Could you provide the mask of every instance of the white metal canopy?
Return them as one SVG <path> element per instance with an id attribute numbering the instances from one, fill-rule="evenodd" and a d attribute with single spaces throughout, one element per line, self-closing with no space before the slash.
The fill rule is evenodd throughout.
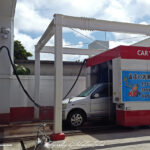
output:
<path id="1" fill-rule="evenodd" d="M 55 54 L 55 90 L 54 97 L 55 95 L 54 114 L 54 133 L 61 133 L 62 131 L 62 109 L 63 89 L 63 70 L 62 55 L 63 53 L 70 54 L 84 54 L 82 55 L 94 53 L 96 54 L 99 51 L 81 49 L 67 48 L 63 48 L 62 45 L 62 27 L 77 28 L 85 30 L 95 30 L 99 31 L 116 32 L 135 34 L 139 34 L 150 35 L 150 26 L 148 25 L 137 24 L 129 23 L 117 22 L 111 21 L 99 20 L 91 18 L 75 17 L 62 15 L 60 14 L 56 14 L 55 13 L 54 18 L 48 27 L 39 41 L 35 47 L 35 96 L 36 100 L 39 100 L 39 96 L 40 76 L 40 52 L 51 52 Z M 44 47 L 46 43 L 50 40 L 53 35 L 54 35 L 54 40 L 55 42 L 54 47 Z"/>
<path id="2" fill-rule="evenodd" d="M 98 53 L 102 52 L 106 50 L 106 48 L 100 49 L 85 49 L 77 48 L 63 47 L 62 49 L 62 53 L 65 54 L 80 55 L 89 55 L 90 56 L 100 54 Z M 55 52 L 55 48 L 52 46 L 44 46 L 42 50 L 40 51 L 43 53 L 50 53 L 54 54 Z"/>

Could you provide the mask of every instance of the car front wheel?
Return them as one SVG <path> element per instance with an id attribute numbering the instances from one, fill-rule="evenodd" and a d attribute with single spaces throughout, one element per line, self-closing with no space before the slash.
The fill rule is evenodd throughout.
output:
<path id="1" fill-rule="evenodd" d="M 76 128 L 81 127 L 84 123 L 86 119 L 86 118 L 85 114 L 81 111 L 79 110 L 77 110 L 72 112 L 68 115 L 67 122 L 70 128 Z"/>

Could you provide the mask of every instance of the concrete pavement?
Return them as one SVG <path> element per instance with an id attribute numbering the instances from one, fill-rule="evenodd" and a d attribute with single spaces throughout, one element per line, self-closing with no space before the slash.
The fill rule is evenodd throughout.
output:
<path id="1" fill-rule="evenodd" d="M 149 150 L 150 148 L 150 128 L 148 127 L 141 127 L 143 128 L 135 129 L 129 129 L 125 128 L 117 129 L 112 129 L 97 131 L 93 133 L 90 132 L 89 134 L 87 133 L 80 135 L 76 135 L 65 137 L 67 138 L 63 141 L 52 142 L 52 149 L 55 150 L 101 150 L 107 149 L 108 150 Z M 3 143 L 6 144 L 12 144 L 11 148 L 6 146 L 1 149 L 0 150 L 21 150 L 21 146 L 19 142 L 14 142 L 16 143 Z M 26 141 L 25 144 L 27 150 L 33 150 L 34 145 L 35 141 Z"/>

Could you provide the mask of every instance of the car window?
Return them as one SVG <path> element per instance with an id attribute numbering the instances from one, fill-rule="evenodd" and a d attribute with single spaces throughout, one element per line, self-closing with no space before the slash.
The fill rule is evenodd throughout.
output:
<path id="1" fill-rule="evenodd" d="M 107 83 L 106 85 L 102 85 L 104 86 L 99 88 L 94 92 L 94 94 L 98 93 L 100 97 L 105 97 L 112 96 L 112 86 L 109 86 Z"/>
<path id="2" fill-rule="evenodd" d="M 94 91 L 96 90 L 94 89 L 98 89 L 96 88 L 100 86 L 97 84 L 94 85 L 88 88 L 79 94 L 77 97 L 85 97 L 89 95 Z"/>

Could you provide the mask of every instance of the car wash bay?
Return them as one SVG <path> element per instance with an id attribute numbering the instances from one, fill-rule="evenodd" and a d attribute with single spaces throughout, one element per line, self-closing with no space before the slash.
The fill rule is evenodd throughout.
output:
<path id="1" fill-rule="evenodd" d="M 35 95 L 36 101 L 38 104 L 40 94 L 39 89 L 40 81 L 40 51 L 51 52 L 55 53 L 55 81 L 54 85 L 55 89 L 55 93 L 54 122 L 54 135 L 61 139 L 64 139 L 64 135 L 62 133 L 62 108 L 63 78 L 62 55 L 63 53 L 76 54 L 93 54 L 94 50 L 88 50 L 86 49 L 83 53 L 83 49 L 78 49 L 66 48 L 62 47 L 62 27 L 66 27 L 83 29 L 88 30 L 96 30 L 103 31 L 118 32 L 138 34 L 144 34 L 149 35 L 148 30 L 149 32 L 149 26 L 147 25 L 134 24 L 117 22 L 113 22 L 88 18 L 73 17 L 69 16 L 54 14 L 54 18 L 41 38 L 35 47 L 35 55 L 36 59 L 35 66 L 36 73 L 35 78 Z M 0 88 L 2 92 L 1 93 L 1 99 L 5 99 L 3 105 L 1 105 L 1 116 L 4 118 L 9 119 L 10 103 L 10 91 L 9 91 L 11 76 L 12 78 L 12 69 L 8 60 L 8 56 L 3 52 L 2 53 L 0 61 L 1 68 L 0 72 L 2 83 Z M 12 10 L 10 9 L 1 9 L 3 12 L 0 17 L 2 25 L 6 29 L 0 31 L 8 31 L 7 28 L 11 32 L 2 32 L 3 38 L 0 42 L 1 46 L 5 44 L 9 49 L 12 58 L 13 54 L 13 21 L 15 6 L 16 1 L 7 1 L 11 4 L 5 6 L 13 6 L 13 11 L 9 11 L 5 12 L 5 10 Z M 128 106 L 127 102 L 127 107 L 123 105 L 118 104 L 118 110 L 120 118 L 122 118 L 122 115 L 126 115 L 126 112 L 120 109 L 128 108 L 128 113 L 133 113 L 129 111 L 132 107 Z M 48 41 L 54 34 L 54 47 L 44 47 Z M 146 50 L 144 50 L 144 54 L 142 51 L 138 51 L 138 56 L 140 55 L 144 60 L 147 55 Z M 144 101 L 144 113 L 150 113 L 147 111 L 148 107 L 147 102 Z M 115 102 L 121 102 L 117 94 L 115 98 Z M 136 71 L 143 71 L 144 62 L 140 64 L 142 69 Z M 133 104 L 134 110 L 141 109 L 139 102 L 138 104 L 138 108 L 134 108 L 134 102 Z M 124 124 L 124 120 L 120 120 L 120 124 Z M 39 113 L 36 109 L 35 116 Z M 118 93 L 119 88 L 114 92 Z M 138 111 L 137 114 L 141 114 L 141 111 Z M 6 4 L 6 0 L 1 3 Z M 116 59 L 115 61 L 116 63 L 120 60 Z M 4 36 L 3 34 L 8 34 Z M 113 91 L 115 88 L 113 86 Z M 112 74 L 109 71 L 108 73 Z M 79 50 L 75 52 L 75 50 Z M 140 73 L 142 72 L 138 72 L 138 74 Z M 142 73 L 145 75 L 147 74 Z M 4 15 L 7 14 L 7 16 Z M 130 65 L 127 66 L 130 67 Z M 127 70 L 130 71 L 132 70 Z M 126 75 L 128 74 L 123 74 Z"/>

